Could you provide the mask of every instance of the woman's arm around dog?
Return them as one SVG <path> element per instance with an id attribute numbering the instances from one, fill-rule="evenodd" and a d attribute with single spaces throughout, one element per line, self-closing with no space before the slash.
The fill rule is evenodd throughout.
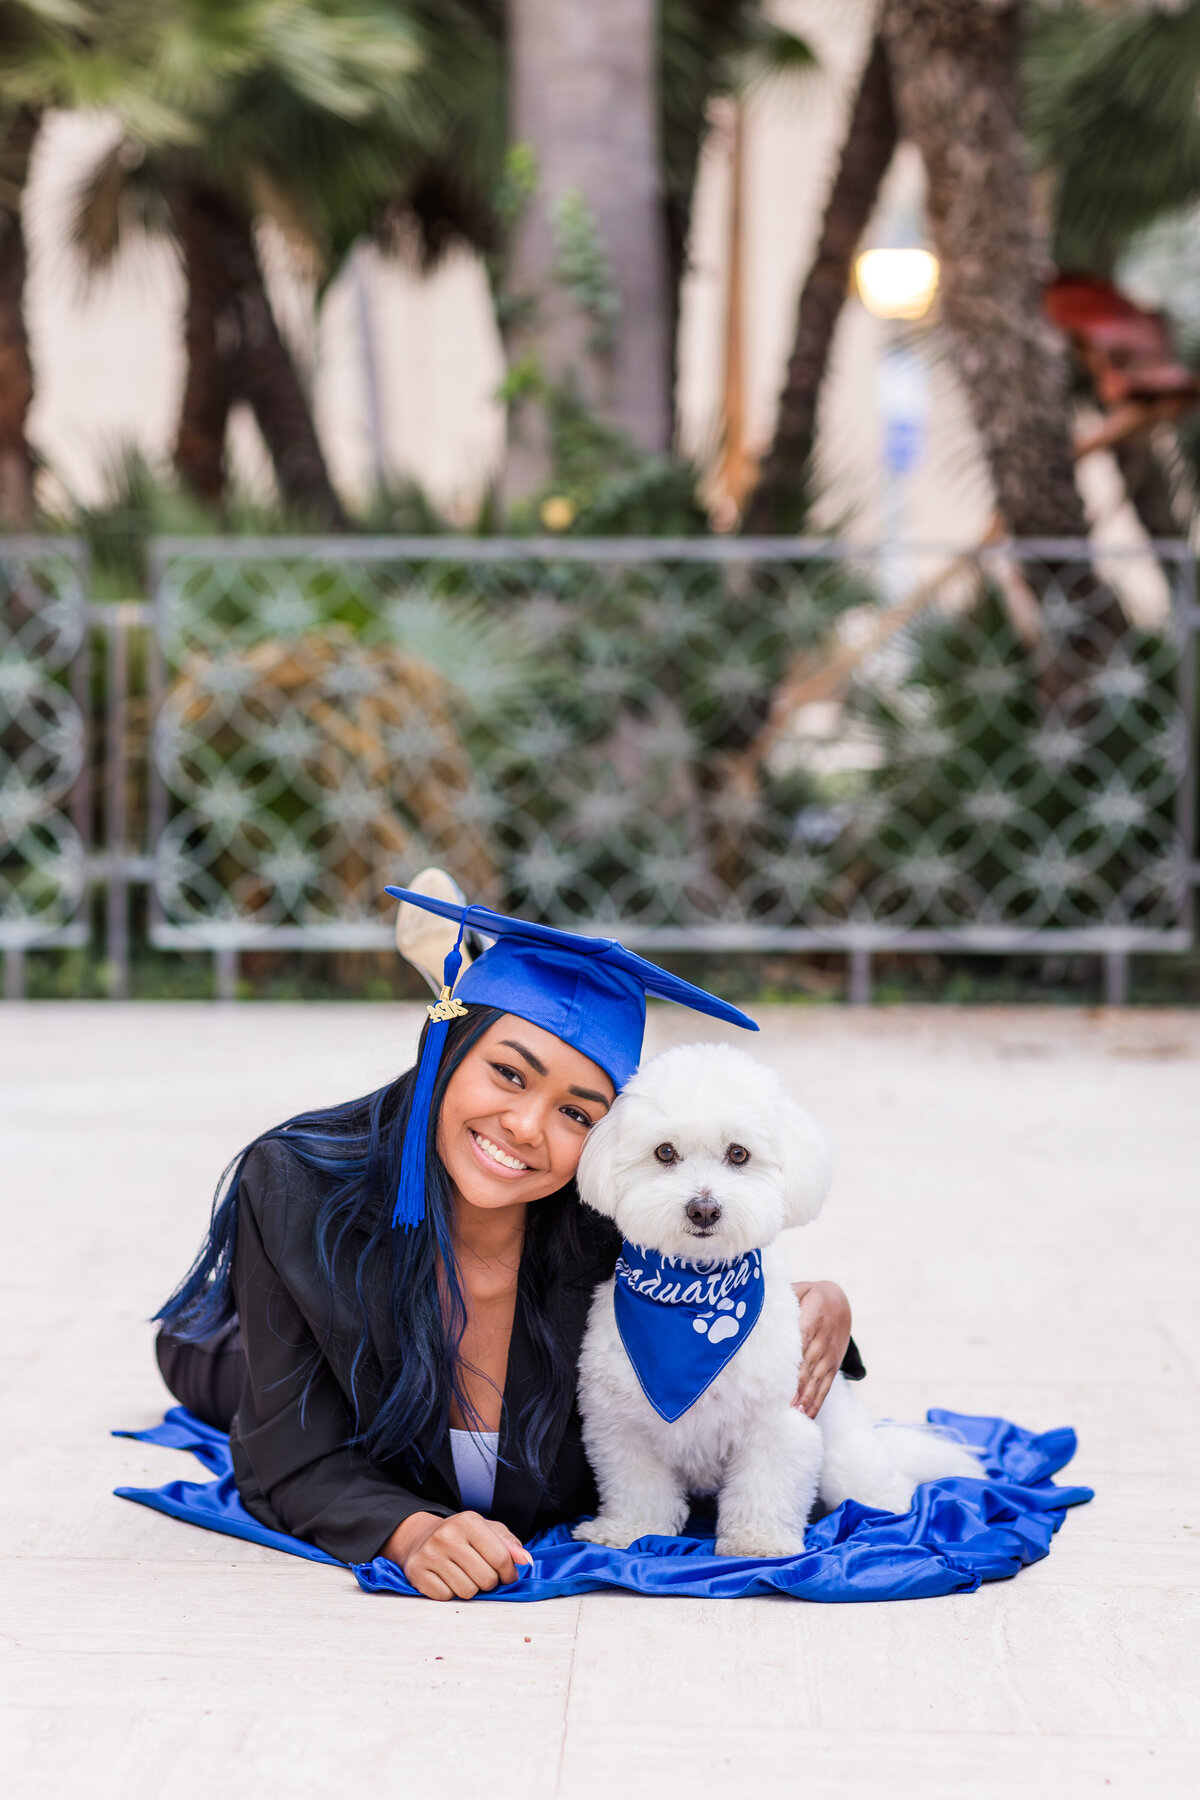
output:
<path id="1" fill-rule="evenodd" d="M 799 1302 L 804 1356 L 794 1405 L 812 1419 L 816 1417 L 843 1362 L 850 1342 L 852 1320 L 850 1302 L 844 1291 L 833 1281 L 794 1282 L 793 1287 Z"/>

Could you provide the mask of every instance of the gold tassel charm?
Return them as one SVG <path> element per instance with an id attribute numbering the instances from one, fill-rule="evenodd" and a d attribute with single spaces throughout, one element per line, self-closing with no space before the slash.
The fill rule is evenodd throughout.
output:
<path id="1" fill-rule="evenodd" d="M 446 1022 L 452 1019 L 466 1015 L 467 1007 L 461 1000 L 451 998 L 451 989 L 444 985 L 438 1002 L 427 1006 L 428 1016 L 433 1023 Z"/>

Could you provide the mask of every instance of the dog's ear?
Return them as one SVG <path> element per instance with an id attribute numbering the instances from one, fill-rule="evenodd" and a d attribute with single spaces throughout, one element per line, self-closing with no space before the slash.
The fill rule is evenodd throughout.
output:
<path id="1" fill-rule="evenodd" d="M 781 1135 L 780 1158 L 784 1182 L 785 1228 L 805 1225 L 817 1217 L 831 1185 L 833 1169 L 832 1149 L 826 1135 L 811 1117 L 789 1097 L 785 1097 L 780 1122 Z"/>
<path id="2" fill-rule="evenodd" d="M 619 1125 L 615 1108 L 590 1128 L 584 1143 L 576 1178 L 581 1199 L 591 1208 L 609 1218 L 615 1218 L 618 1196 L 616 1168 L 619 1140 Z"/>

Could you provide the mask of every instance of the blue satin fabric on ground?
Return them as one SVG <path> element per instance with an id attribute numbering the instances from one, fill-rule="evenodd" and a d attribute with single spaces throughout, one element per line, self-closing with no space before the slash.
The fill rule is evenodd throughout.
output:
<path id="1" fill-rule="evenodd" d="M 1068 1507 L 1092 1499 L 1092 1489 L 1055 1486 L 1050 1479 L 1075 1455 L 1076 1437 L 1069 1427 L 1037 1435 L 1003 1419 L 932 1410 L 927 1414 L 930 1423 L 948 1428 L 983 1455 L 983 1477 L 928 1483 L 917 1490 L 915 1507 L 905 1516 L 880 1513 L 850 1501 L 808 1528 L 803 1555 L 772 1560 L 717 1557 L 712 1550 L 711 1523 L 689 1520 L 689 1536 L 644 1538 L 624 1552 L 575 1542 L 565 1524 L 537 1535 L 527 1543 L 534 1562 L 520 1569 L 517 1581 L 478 1599 L 526 1602 L 614 1587 L 640 1593 L 727 1598 L 775 1594 L 824 1603 L 921 1598 L 974 1590 L 981 1582 L 1006 1578 L 1046 1555 Z M 310 1543 L 264 1528 L 244 1509 L 234 1483 L 227 1437 L 175 1407 L 159 1427 L 113 1434 L 191 1453 L 218 1479 L 208 1482 L 176 1481 L 156 1489 L 118 1488 L 116 1494 L 182 1520 L 313 1560 L 345 1567 Z M 379 1557 L 352 1570 L 366 1592 L 416 1596 L 397 1565 Z"/>

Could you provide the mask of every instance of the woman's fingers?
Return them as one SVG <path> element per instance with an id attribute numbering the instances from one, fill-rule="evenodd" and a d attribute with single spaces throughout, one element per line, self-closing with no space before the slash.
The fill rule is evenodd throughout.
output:
<path id="1" fill-rule="evenodd" d="M 502 1522 L 486 1519 L 475 1513 L 461 1513 L 444 1520 L 422 1543 L 405 1567 L 406 1576 L 419 1593 L 434 1599 L 468 1599 L 515 1580 L 517 1565 L 533 1561 L 518 1538 Z"/>
<path id="2" fill-rule="evenodd" d="M 532 1563 L 532 1558 L 519 1539 L 503 1522 L 470 1513 L 459 1515 L 474 1550 L 487 1559 L 503 1584 L 516 1579 L 516 1565 Z"/>
<path id="3" fill-rule="evenodd" d="M 520 1542 L 502 1523 L 486 1519 L 475 1513 L 462 1513 L 449 1520 L 445 1531 L 446 1551 L 453 1561 L 474 1583 L 477 1591 L 491 1591 L 497 1584 L 508 1584 L 516 1579 L 516 1560 L 529 1560 Z"/>
<path id="4" fill-rule="evenodd" d="M 512 1563 L 521 1565 L 532 1564 L 533 1558 L 518 1537 L 499 1521 L 488 1520 L 484 1521 L 501 1535 L 508 1548 Z"/>
<path id="5" fill-rule="evenodd" d="M 420 1595 L 438 1601 L 453 1600 L 456 1596 L 448 1584 L 434 1571 L 411 1566 L 406 1572 L 406 1577 Z M 415 1565 L 417 1558 L 410 1560 Z"/>
<path id="6" fill-rule="evenodd" d="M 819 1361 L 806 1359 L 799 1372 L 797 1390 L 797 1399 L 806 1397 L 812 1390 L 818 1377 L 818 1371 L 823 1366 Z"/>
<path id="7" fill-rule="evenodd" d="M 810 1416 L 814 1417 L 819 1413 L 832 1385 L 837 1369 L 830 1363 L 818 1376 L 809 1395 L 809 1404 Z"/>
<path id="8" fill-rule="evenodd" d="M 831 1357 L 827 1357 L 821 1360 L 806 1361 L 802 1367 L 794 1404 L 812 1418 L 818 1412 L 830 1388 L 836 1368 Z"/>
<path id="9" fill-rule="evenodd" d="M 500 1584 L 508 1584 L 516 1579 L 516 1567 L 520 1564 L 531 1564 L 533 1559 L 518 1537 L 501 1521 L 481 1518 L 476 1520 L 481 1530 L 477 1534 L 472 1527 L 472 1545 L 478 1552 L 488 1558 L 498 1577 Z M 477 1515 L 463 1516 L 475 1521 Z"/>
<path id="10" fill-rule="evenodd" d="M 479 1589 L 479 1584 L 458 1561 L 456 1557 L 446 1553 L 439 1560 L 434 1571 L 450 1589 L 453 1596 L 464 1601 L 474 1598 Z"/>
<path id="11" fill-rule="evenodd" d="M 798 1385 L 798 1392 L 810 1393 L 818 1383 L 829 1361 L 828 1356 L 812 1355 L 806 1357 L 799 1374 Z"/>
<path id="12" fill-rule="evenodd" d="M 805 1361 L 815 1368 L 829 1358 L 837 1368 L 845 1356 L 851 1329 L 851 1313 L 849 1301 L 842 1289 L 832 1282 L 824 1281 L 806 1284 L 800 1294 L 800 1319 Z M 821 1399 L 829 1388 L 827 1382 Z"/>
<path id="13" fill-rule="evenodd" d="M 482 1587 L 494 1586 L 496 1578 L 490 1564 L 472 1549 L 469 1515 L 452 1515 L 431 1532 L 408 1562 L 405 1573 L 414 1586 L 429 1598 L 470 1600 Z"/>
<path id="14" fill-rule="evenodd" d="M 454 1551 L 455 1557 L 461 1567 L 472 1575 L 479 1588 L 489 1591 L 499 1583 L 506 1583 L 515 1579 L 515 1570 L 507 1530 L 477 1515 L 462 1515 L 463 1535 L 461 1544 Z"/>

